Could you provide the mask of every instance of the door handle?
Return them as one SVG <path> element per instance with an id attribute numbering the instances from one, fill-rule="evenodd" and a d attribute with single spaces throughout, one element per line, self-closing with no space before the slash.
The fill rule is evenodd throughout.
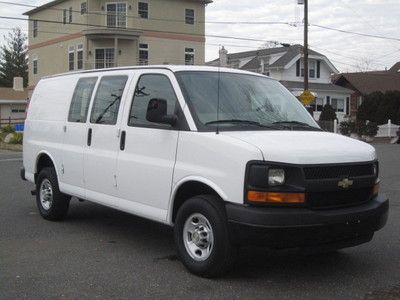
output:
<path id="1" fill-rule="evenodd" d="M 126 131 L 122 131 L 121 133 L 120 142 L 120 150 L 123 151 L 125 150 L 125 145 L 126 135 Z"/>
<path id="2" fill-rule="evenodd" d="M 91 146 L 92 138 L 92 128 L 90 128 L 88 129 L 87 144 L 89 146 Z"/>

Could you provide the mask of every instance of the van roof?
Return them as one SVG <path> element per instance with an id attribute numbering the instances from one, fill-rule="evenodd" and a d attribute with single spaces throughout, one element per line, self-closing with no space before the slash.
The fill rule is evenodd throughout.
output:
<path id="1" fill-rule="evenodd" d="M 131 66 L 101 69 L 86 70 L 80 71 L 70 72 L 52 75 L 48 76 L 44 76 L 43 79 L 53 78 L 55 77 L 75 75 L 93 73 L 105 73 L 114 71 L 131 70 L 161 69 L 168 70 L 172 72 L 187 71 L 202 71 L 217 72 L 232 73 L 243 74 L 254 75 L 262 77 L 267 77 L 267 76 L 257 73 L 236 69 L 222 67 L 206 66 L 198 66 L 176 65 L 150 65 L 148 66 Z"/>

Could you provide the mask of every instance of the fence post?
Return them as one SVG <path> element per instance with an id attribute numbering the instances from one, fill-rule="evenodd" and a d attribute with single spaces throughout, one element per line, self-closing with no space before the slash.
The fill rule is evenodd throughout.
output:
<path id="1" fill-rule="evenodd" d="M 391 119 L 389 119 L 388 122 L 388 136 L 390 139 L 391 135 L 391 127 L 392 123 L 391 125 Z"/>
<path id="2" fill-rule="evenodd" d="M 337 133 L 338 121 L 339 120 L 335 119 L 334 122 L 333 126 L 334 124 L 334 129 L 333 127 L 334 131 L 333 129 L 334 133 Z"/>
<path id="3" fill-rule="evenodd" d="M 11 117 L 10 115 L 8 119 L 10 120 L 8 120 L 9 122 L 10 127 L 11 125 Z"/>

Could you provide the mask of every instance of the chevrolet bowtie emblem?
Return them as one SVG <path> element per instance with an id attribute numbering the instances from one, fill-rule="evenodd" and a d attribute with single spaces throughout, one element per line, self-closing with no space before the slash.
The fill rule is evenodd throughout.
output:
<path id="1" fill-rule="evenodd" d="M 338 186 L 344 188 L 342 189 L 346 189 L 353 185 L 354 181 L 352 180 L 350 180 L 347 178 L 344 179 L 338 182 Z"/>

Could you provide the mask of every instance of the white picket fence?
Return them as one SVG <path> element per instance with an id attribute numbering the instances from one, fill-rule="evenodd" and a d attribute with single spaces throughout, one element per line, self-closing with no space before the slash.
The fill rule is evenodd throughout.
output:
<path id="1" fill-rule="evenodd" d="M 395 124 L 392 124 L 390 119 L 387 124 L 379 125 L 378 128 L 379 126 L 378 132 L 376 137 L 393 137 L 397 136 L 397 132 L 400 128 L 400 126 Z"/>
<path id="2" fill-rule="evenodd" d="M 393 124 L 389 119 L 387 124 L 379 125 L 378 128 L 378 132 L 376 136 L 377 137 L 393 137 L 397 136 L 397 131 L 400 130 L 400 125 Z M 340 123 L 339 124 L 338 120 L 334 120 L 333 125 L 333 132 L 335 133 L 339 133 Z"/>

